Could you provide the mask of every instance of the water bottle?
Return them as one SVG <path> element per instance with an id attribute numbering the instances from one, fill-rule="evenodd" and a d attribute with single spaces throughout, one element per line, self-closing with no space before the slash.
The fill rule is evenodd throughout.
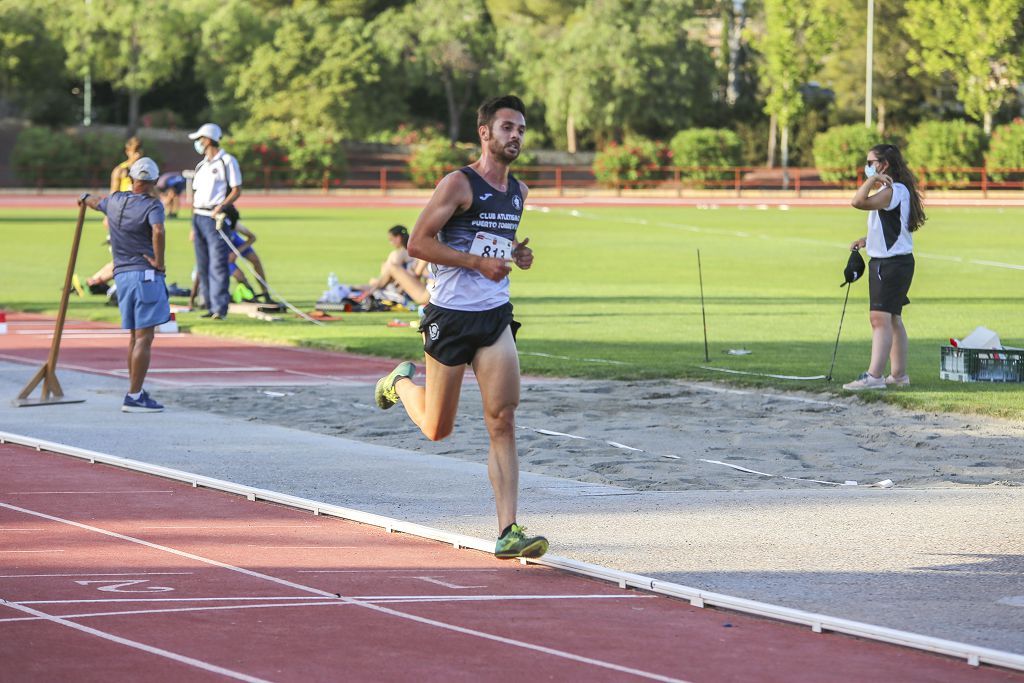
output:
<path id="1" fill-rule="evenodd" d="M 338 288 L 339 282 L 334 272 L 332 272 L 328 275 L 326 296 L 328 303 L 340 303 L 341 299 L 338 293 L 339 287 Z"/>

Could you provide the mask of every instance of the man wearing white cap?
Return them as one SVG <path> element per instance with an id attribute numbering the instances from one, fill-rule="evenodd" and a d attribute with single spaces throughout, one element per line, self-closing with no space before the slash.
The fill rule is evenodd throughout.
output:
<path id="1" fill-rule="evenodd" d="M 196 267 L 198 280 L 205 293 L 207 313 L 202 316 L 222 320 L 227 314 L 229 300 L 229 261 L 230 247 L 218 232 L 225 224 L 222 219 L 218 220 L 225 208 L 233 204 L 241 194 L 242 176 L 238 162 L 233 156 L 219 149 L 222 132 L 218 124 L 206 123 L 189 136 L 197 153 L 203 156 L 203 160 L 196 166 L 193 182 L 193 239 L 196 258 Z"/>
<path id="2" fill-rule="evenodd" d="M 131 330 L 128 363 L 130 385 L 121 408 L 122 412 L 160 412 L 164 407 L 151 398 L 142 386 L 148 370 L 155 327 L 171 319 L 165 280 L 165 257 L 164 208 L 153 189 L 160 174 L 156 162 L 144 156 L 131 165 L 128 175 L 132 182 L 132 190 L 115 192 L 108 197 L 98 197 L 83 193 L 79 202 L 105 214 L 108 221 L 114 273 L 123 328 Z"/>

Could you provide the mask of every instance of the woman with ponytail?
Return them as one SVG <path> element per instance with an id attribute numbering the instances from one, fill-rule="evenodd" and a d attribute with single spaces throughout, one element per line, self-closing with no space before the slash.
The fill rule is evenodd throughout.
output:
<path id="1" fill-rule="evenodd" d="M 916 181 L 897 147 L 887 144 L 880 144 L 868 150 L 865 170 L 866 179 L 858 189 L 851 203 L 853 207 L 869 212 L 867 220 L 868 235 L 851 243 L 851 251 L 865 248 L 870 259 L 869 268 L 870 320 L 872 328 L 872 351 L 868 369 L 858 379 L 843 385 L 848 390 L 883 389 L 891 385 L 902 386 L 910 384 L 907 368 L 908 335 L 902 319 L 902 308 L 910 302 L 907 296 L 914 275 L 913 233 L 921 227 L 926 219 Z M 887 361 L 889 365 L 889 375 L 885 374 Z"/>

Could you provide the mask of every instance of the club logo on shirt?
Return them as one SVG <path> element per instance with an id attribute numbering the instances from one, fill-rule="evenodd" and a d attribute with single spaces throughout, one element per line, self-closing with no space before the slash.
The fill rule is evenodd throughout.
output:
<path id="1" fill-rule="evenodd" d="M 436 341 L 439 337 L 440 332 L 439 327 L 436 323 L 431 323 L 428 329 L 428 333 L 431 341 Z"/>
<path id="2" fill-rule="evenodd" d="M 522 202 L 519 195 L 515 195 L 513 198 L 513 204 L 516 210 L 520 210 L 522 207 Z"/>
<path id="3" fill-rule="evenodd" d="M 486 193 L 484 194 L 479 196 L 480 201 L 485 201 L 491 197 L 493 193 Z"/>

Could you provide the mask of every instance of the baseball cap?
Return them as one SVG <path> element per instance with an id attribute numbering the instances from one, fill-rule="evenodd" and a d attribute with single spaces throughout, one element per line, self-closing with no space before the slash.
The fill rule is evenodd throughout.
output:
<path id="1" fill-rule="evenodd" d="M 222 136 L 222 130 L 217 124 L 211 123 L 205 123 L 195 132 L 188 135 L 190 139 L 195 140 L 201 137 L 206 137 L 212 140 L 219 142 Z"/>
<path id="2" fill-rule="evenodd" d="M 159 170 L 157 164 L 150 157 L 142 157 L 133 163 L 129 170 L 129 177 L 135 180 L 149 181 L 154 182 L 158 180 L 159 174 Z"/>
<path id="3" fill-rule="evenodd" d="M 852 250 L 844 272 L 845 281 L 839 286 L 841 287 L 856 281 L 862 276 L 865 271 L 865 261 L 858 250 Z"/>

